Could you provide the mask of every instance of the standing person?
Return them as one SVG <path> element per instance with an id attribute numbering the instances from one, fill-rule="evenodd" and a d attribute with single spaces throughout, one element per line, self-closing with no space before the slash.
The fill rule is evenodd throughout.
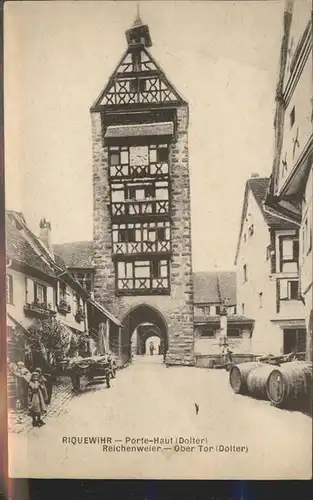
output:
<path id="1" fill-rule="evenodd" d="M 28 392 L 29 412 L 32 417 L 32 423 L 33 427 L 40 427 L 45 424 L 41 417 L 46 411 L 45 404 L 38 372 L 32 372 L 28 388 Z"/>
<path id="2" fill-rule="evenodd" d="M 28 400 L 28 384 L 30 380 L 31 373 L 29 371 L 25 366 L 24 362 L 18 360 L 14 374 L 16 375 L 17 379 L 17 397 L 20 402 L 21 407 L 25 408 L 26 409 L 27 408 Z"/>
<path id="3" fill-rule="evenodd" d="M 44 372 L 46 373 L 43 374 L 46 380 L 46 385 L 48 399 L 47 397 L 47 404 L 50 404 L 52 396 L 53 388 L 53 384 L 54 378 L 52 374 L 51 376 L 51 373 Z"/>
<path id="4" fill-rule="evenodd" d="M 154 348 L 155 350 L 154 345 L 152 341 L 149 346 L 150 351 L 150 355 L 153 356 L 154 352 Z"/>
<path id="5" fill-rule="evenodd" d="M 35 372 L 38 373 L 38 378 L 43 396 L 45 404 L 48 404 L 49 402 L 49 397 L 47 387 L 47 380 L 44 376 L 41 368 L 37 368 L 36 367 Z"/>

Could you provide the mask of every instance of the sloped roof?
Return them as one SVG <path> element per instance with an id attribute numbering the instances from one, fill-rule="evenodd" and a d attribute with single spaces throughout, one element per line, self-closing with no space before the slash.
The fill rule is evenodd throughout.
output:
<path id="1" fill-rule="evenodd" d="M 291 223 L 287 221 L 268 213 L 264 209 L 264 203 L 266 196 L 269 184 L 269 178 L 250 178 L 247 182 L 263 215 L 266 222 L 269 226 L 290 227 Z"/>
<path id="2" fill-rule="evenodd" d="M 157 123 L 152 123 L 129 125 L 116 125 L 108 126 L 105 134 L 105 138 L 128 137 L 156 136 L 169 135 L 173 135 L 174 131 L 174 126 L 172 122 L 161 122 Z"/>
<path id="3" fill-rule="evenodd" d="M 53 245 L 53 249 L 56 256 L 63 260 L 68 268 L 93 268 L 93 241 L 80 241 L 78 242 L 74 242 L 61 244 L 57 244 Z"/>
<path id="4" fill-rule="evenodd" d="M 267 193 L 270 181 L 270 179 L 266 177 L 252 177 L 246 181 L 243 204 L 242 209 L 239 235 L 237 244 L 235 260 L 235 265 L 237 260 L 240 244 L 242 232 L 248 206 L 248 199 L 249 193 L 251 190 L 266 223 L 269 227 L 285 229 L 296 228 L 297 226 L 291 222 L 269 213 L 265 211 L 264 207 L 264 203 Z"/>
<path id="5" fill-rule="evenodd" d="M 228 298 L 228 306 L 236 305 L 236 272 L 228 271 L 215 271 L 211 272 L 195 272 L 193 275 L 194 299 L 194 303 L 220 303 L 224 299 Z"/>
<path id="6" fill-rule="evenodd" d="M 19 263 L 41 271 L 41 272 L 50 276 L 54 276 L 53 269 L 49 267 L 46 263 L 35 251 L 22 234 L 15 222 L 14 218 L 10 217 L 10 213 L 6 213 L 6 252 L 8 257 Z"/>

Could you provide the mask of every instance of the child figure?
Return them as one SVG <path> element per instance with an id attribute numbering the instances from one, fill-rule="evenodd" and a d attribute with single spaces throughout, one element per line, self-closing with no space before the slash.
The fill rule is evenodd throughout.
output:
<path id="1" fill-rule="evenodd" d="M 33 372 L 31 376 L 28 389 L 28 393 L 29 411 L 33 419 L 32 424 L 35 427 L 40 427 L 46 423 L 40 418 L 46 411 L 45 404 L 38 372 Z"/>

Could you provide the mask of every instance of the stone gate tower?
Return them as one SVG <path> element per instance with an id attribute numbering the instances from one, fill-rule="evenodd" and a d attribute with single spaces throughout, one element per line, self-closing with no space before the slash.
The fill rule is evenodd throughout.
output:
<path id="1" fill-rule="evenodd" d="M 93 152 L 94 242 L 95 286 L 95 299 L 111 310 L 124 324 L 119 340 L 119 355 L 124 363 L 131 357 L 131 334 L 141 324 L 149 323 L 155 325 L 163 343 L 167 364 L 193 364 L 194 337 L 193 332 L 193 306 L 189 169 L 188 158 L 188 104 L 178 93 L 147 49 L 152 45 L 148 26 L 143 24 L 138 14 L 133 26 L 126 31 L 127 49 L 105 87 L 91 109 Z"/>

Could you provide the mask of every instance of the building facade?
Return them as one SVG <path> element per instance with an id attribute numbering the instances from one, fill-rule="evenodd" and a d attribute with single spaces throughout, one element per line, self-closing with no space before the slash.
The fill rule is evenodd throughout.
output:
<path id="1" fill-rule="evenodd" d="M 194 281 L 194 320 L 195 342 L 195 362 L 198 367 L 210 367 L 221 362 L 223 358 L 223 353 L 226 353 L 227 349 L 231 350 L 233 354 L 235 362 L 251 358 L 251 339 L 254 325 L 254 321 L 245 316 L 237 314 L 236 281 L 236 271 L 216 271 L 214 272 L 196 272 L 193 277 Z"/>
<path id="2" fill-rule="evenodd" d="M 294 222 L 299 227 L 299 268 L 300 294 L 305 306 L 305 319 L 307 334 L 307 358 L 312 360 L 312 329 L 313 279 L 312 229 L 313 221 L 312 211 L 313 161 L 313 78 L 312 55 L 312 0 L 305 0 L 300 2 L 288 1 L 285 7 L 279 73 L 276 95 L 275 138 L 275 154 L 271 179 L 265 205 L 268 212 L 278 214 L 281 218 Z"/>
<path id="3" fill-rule="evenodd" d="M 305 352 L 306 334 L 304 316 L 305 316 L 304 305 L 300 298 L 298 257 L 299 253 L 299 231 L 296 224 L 265 212 L 263 204 L 265 199 L 269 183 L 269 178 L 252 177 L 246 182 L 241 220 L 235 263 L 237 270 L 237 306 L 240 313 L 255 319 L 254 328 L 251 340 L 251 349 L 254 354 L 266 355 L 271 354 L 276 355 L 287 354 L 294 351 Z"/>
<path id="4" fill-rule="evenodd" d="M 193 364 L 194 339 L 193 334 L 193 300 L 191 246 L 190 193 L 188 155 L 188 105 L 169 81 L 163 71 L 147 49 L 152 45 L 148 26 L 138 16 L 133 25 L 126 33 L 127 49 L 113 74 L 91 109 L 93 153 L 94 239 L 94 252 L 93 259 L 95 268 L 94 289 L 95 299 L 108 307 L 123 322 L 122 361 L 127 362 L 131 357 L 131 337 L 134 330 L 142 323 L 152 323 L 162 332 L 167 364 Z"/>
<path id="5" fill-rule="evenodd" d="M 79 242 L 59 244 L 53 244 L 53 252 L 61 257 L 66 264 L 69 271 L 73 276 L 89 293 L 91 297 L 93 297 L 94 275 L 94 268 L 92 256 L 92 241 L 79 241 Z"/>
<path id="6" fill-rule="evenodd" d="M 88 291 L 69 273 L 63 260 L 53 252 L 51 242 L 51 225 L 44 219 L 40 220 L 39 238 L 29 229 L 23 215 L 9 210 L 6 215 L 6 272 L 7 288 L 6 293 L 7 305 L 8 351 L 9 362 L 16 363 L 20 361 L 26 362 L 29 370 L 39 366 L 47 370 L 54 368 L 48 358 L 48 351 L 38 349 L 38 341 L 34 342 L 35 332 L 46 331 L 47 337 L 42 345 L 46 348 L 48 344 L 51 348 L 51 355 L 55 355 L 55 350 L 62 350 L 64 356 L 84 356 L 97 352 L 104 346 L 108 350 L 114 339 L 118 339 L 120 324 L 117 319 L 92 300 Z M 57 337 L 58 341 L 54 343 L 53 336 Z"/>

